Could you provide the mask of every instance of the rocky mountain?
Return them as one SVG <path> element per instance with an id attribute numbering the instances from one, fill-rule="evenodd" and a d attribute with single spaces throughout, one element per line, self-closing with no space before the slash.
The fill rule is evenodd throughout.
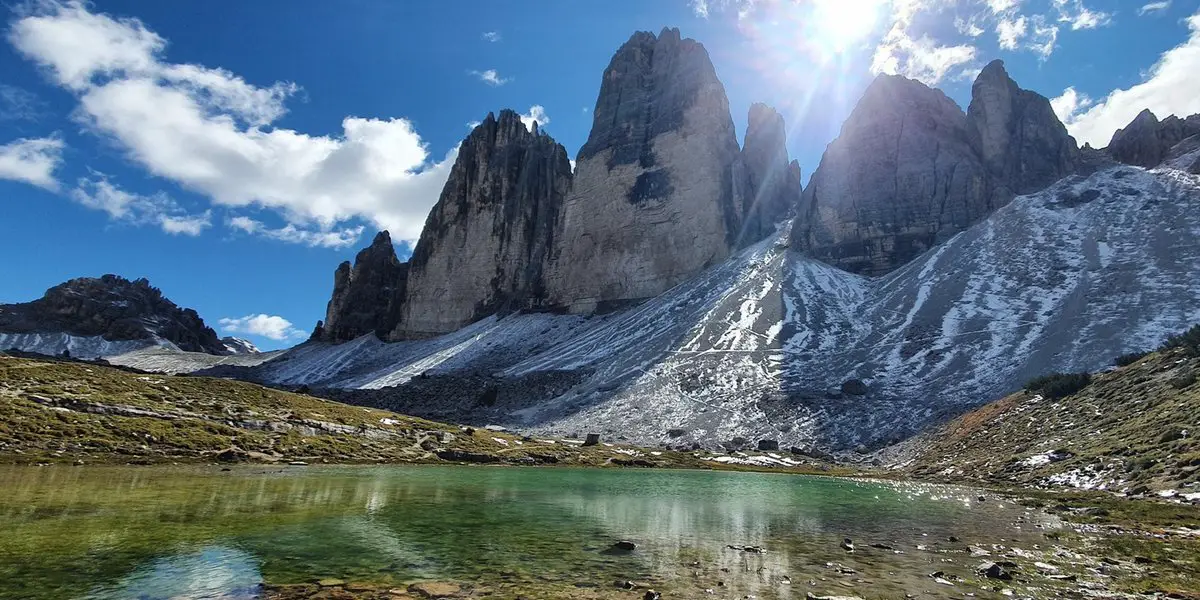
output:
<path id="1" fill-rule="evenodd" d="M 353 265 L 348 261 L 341 263 L 335 271 L 333 294 L 327 306 L 326 317 L 313 331 L 313 338 L 333 342 L 348 341 L 372 332 L 382 339 L 389 336 L 398 323 L 407 287 L 409 265 L 398 260 L 389 233 L 384 231 L 378 233 L 371 244 L 356 255 Z"/>
<path id="2" fill-rule="evenodd" d="M 399 323 L 393 325 L 392 338 L 424 337 L 453 331 L 488 315 L 546 305 L 548 295 L 545 278 L 552 249 L 559 240 L 559 217 L 572 181 L 571 167 L 566 150 L 534 125 L 528 130 L 517 113 L 506 109 L 497 117 L 490 113 L 464 141 L 437 204 L 432 209 L 408 265 L 408 279 Z"/>
<path id="3" fill-rule="evenodd" d="M 573 187 L 562 209 L 563 226 L 546 283 L 552 303 L 577 313 L 589 313 L 653 297 L 726 258 L 736 244 L 740 229 L 741 188 L 735 184 L 735 166 L 740 154 L 725 91 L 703 46 L 693 39 L 681 39 L 678 29 L 664 29 L 660 35 L 639 31 L 616 52 L 604 74 L 589 138 L 578 154 Z"/>
<path id="4" fill-rule="evenodd" d="M 788 159 L 784 118 L 763 103 L 751 106 L 744 150 L 738 146 L 724 90 L 702 45 L 667 28 L 659 35 L 639 32 L 618 50 L 604 74 L 589 140 L 580 151 L 574 174 L 566 150 L 535 125 L 528 129 L 513 110 L 488 115 L 463 141 L 456 162 L 408 263 L 398 263 L 390 246 L 379 239 L 354 261 L 339 266 L 326 318 L 314 334 L 314 339 L 342 343 L 371 332 L 386 340 L 416 339 L 451 332 L 487 316 L 522 310 L 549 310 L 582 313 L 601 312 L 652 297 L 725 258 L 733 250 L 769 236 L 793 211 L 800 189 L 800 166 Z"/>
<path id="5" fill-rule="evenodd" d="M 1054 114 L 1046 98 L 1018 87 L 997 60 L 983 69 L 972 88 L 972 100 L 966 114 L 942 92 L 901 76 L 880 75 L 868 88 L 834 141 L 829 145 L 802 196 L 791 243 L 797 249 L 840 268 L 871 276 L 886 274 L 975 223 L 1020 194 L 1039 190 L 1075 170 L 1078 152 L 1075 143 Z"/>
<path id="6" fill-rule="evenodd" d="M 788 249 L 786 231 L 753 245 L 658 297 L 626 310 L 594 316 L 533 313 L 487 318 L 455 332 L 432 339 L 386 344 L 368 335 L 345 344 L 308 343 L 253 367 L 210 371 L 277 384 L 335 388 L 334 398 L 422 415 L 564 435 L 592 432 L 647 444 L 736 446 L 766 439 L 801 448 L 866 449 L 888 444 L 1017 389 L 1030 378 L 1054 371 L 1100 370 L 1119 354 L 1156 345 L 1168 334 L 1200 321 L 1200 178 L 1168 165 L 1152 171 L 1120 165 L 1066 178 L 1043 191 L 1019 197 L 915 261 L 878 279 L 852 274 Z M 141 368 L 180 369 L 185 357 L 139 352 L 114 358 Z M 1180 161 L 1200 159 L 1200 148 Z"/>
<path id="7" fill-rule="evenodd" d="M 260 354 L 260 350 L 250 341 L 242 338 L 230 337 L 225 337 L 220 340 L 229 355 L 253 355 Z"/>
<path id="8" fill-rule="evenodd" d="M 774 109 L 762 103 L 755 103 L 749 108 L 748 123 L 743 146 L 740 166 L 744 168 L 746 192 L 742 194 L 744 205 L 740 208 L 743 216 L 738 246 L 744 246 L 762 239 L 774 233 L 777 223 L 792 215 L 798 203 L 801 189 L 801 171 L 798 161 L 789 161 L 786 147 L 787 133 L 783 117 Z"/>
<path id="9" fill-rule="evenodd" d="M 1115 132 L 1106 150 L 1112 157 L 1121 162 L 1149 168 L 1161 164 L 1171 153 L 1172 148 L 1184 140 L 1200 134 L 1200 113 L 1183 119 L 1172 115 L 1161 121 L 1148 109 L 1141 111 L 1129 125 Z"/>
<path id="10" fill-rule="evenodd" d="M 213 354 L 227 354 L 226 346 L 192 309 L 179 307 L 164 296 L 145 279 L 130 280 L 110 274 L 95 278 L 76 278 L 48 289 L 42 298 L 26 303 L 0 305 L 0 347 L 57 355 L 66 350 L 75 356 L 86 357 L 115 353 L 153 345 L 169 345 L 180 350 Z"/>

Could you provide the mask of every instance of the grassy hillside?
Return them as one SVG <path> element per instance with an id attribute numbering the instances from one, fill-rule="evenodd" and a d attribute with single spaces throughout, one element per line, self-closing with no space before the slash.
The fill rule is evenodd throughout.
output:
<path id="1" fill-rule="evenodd" d="M 1173 345 L 1139 358 L 1135 355 L 1121 358 L 1120 363 L 1131 363 L 1111 371 L 1089 376 L 1064 376 L 1030 383 L 1034 390 L 1025 390 L 979 408 L 912 442 L 916 457 L 906 469 L 919 477 L 985 481 L 989 483 L 1094 488 L 1138 494 L 1175 490 L 1180 494 L 1200 491 L 1200 384 L 1195 383 L 1200 370 L 1198 345 L 1180 336 Z"/>
<path id="2" fill-rule="evenodd" d="M 588 447 L 570 441 L 533 439 L 507 433 L 439 423 L 376 409 L 357 407 L 235 380 L 145 373 L 87 363 L 47 358 L 20 358 L 0 354 L 0 463 L 131 463 L 256 461 L 261 462 L 447 462 L 701 468 L 760 470 L 764 468 L 718 464 L 699 454 L 600 444 Z M 796 472 L 852 473 L 851 469 L 837 469 L 803 458 L 806 464 L 768 469 Z"/>

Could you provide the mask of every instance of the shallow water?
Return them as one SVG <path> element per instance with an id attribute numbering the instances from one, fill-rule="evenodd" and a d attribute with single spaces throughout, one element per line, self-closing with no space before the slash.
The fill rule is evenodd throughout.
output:
<path id="1" fill-rule="evenodd" d="M 391 586 L 424 579 L 459 581 L 496 592 L 613 590 L 615 580 L 640 580 L 681 597 L 803 598 L 807 591 L 882 597 L 915 593 L 925 597 L 997 596 L 998 587 L 976 575 L 965 545 L 1035 548 L 1047 543 L 1036 515 L 997 498 L 978 501 L 978 492 L 961 488 L 771 474 L 695 471 L 424 466 L 398 467 L 255 467 L 222 472 L 217 467 L 0 467 L 0 598 L 255 598 L 263 584 L 303 583 L 329 578 Z M 928 577 L 935 569 L 960 578 L 953 587 Z M 638 549 L 625 553 L 611 551 L 617 540 L 634 540 Z M 730 549 L 727 545 L 764 547 L 762 554 Z M 855 542 L 853 554 L 839 547 L 846 536 Z"/>

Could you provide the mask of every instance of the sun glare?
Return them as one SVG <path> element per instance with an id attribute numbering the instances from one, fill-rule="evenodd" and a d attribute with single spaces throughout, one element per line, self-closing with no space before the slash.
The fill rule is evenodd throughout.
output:
<path id="1" fill-rule="evenodd" d="M 823 45 L 836 52 L 841 52 L 851 48 L 871 32 L 876 23 L 879 10 L 884 0 L 812 0 L 812 9 L 813 31 L 822 38 Z"/>

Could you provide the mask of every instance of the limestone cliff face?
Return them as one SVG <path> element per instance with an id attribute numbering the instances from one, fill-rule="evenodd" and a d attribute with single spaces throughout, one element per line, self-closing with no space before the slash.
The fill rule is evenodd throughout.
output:
<path id="1" fill-rule="evenodd" d="M 747 190 L 743 195 L 743 205 L 741 209 L 743 217 L 738 246 L 743 246 L 764 238 L 774 232 L 776 223 L 791 215 L 799 201 L 800 189 L 800 170 L 798 162 L 789 163 L 786 145 L 787 136 L 783 117 L 774 109 L 762 103 L 755 103 L 750 107 L 747 128 L 741 158 L 745 168 Z"/>
<path id="2" fill-rule="evenodd" d="M 1021 89 L 1009 76 L 1000 60 L 994 60 L 983 69 L 972 86 L 972 98 L 967 111 L 967 125 L 972 147 L 977 151 L 986 170 L 992 198 L 988 212 L 1009 202 L 1014 196 L 1037 191 L 1075 171 L 1079 159 L 1077 145 L 1055 114 L 1048 99 L 1034 92 Z"/>
<path id="3" fill-rule="evenodd" d="M 657 295 L 695 273 L 725 258 L 737 241 L 742 209 L 734 174 L 740 153 L 725 92 L 701 43 L 681 38 L 677 29 L 664 29 L 658 37 L 645 31 L 636 34 L 618 50 L 605 71 L 589 139 L 578 154 L 573 188 L 562 209 L 562 225 L 547 283 L 551 303 L 575 312 L 586 312 Z"/>
<path id="4" fill-rule="evenodd" d="M 871 275 L 883 274 L 903 264 L 969 224 L 988 209 L 985 169 L 969 144 L 966 119 L 960 108 L 940 91 L 903 77 L 882 75 L 870 85 L 834 140 L 828 147 L 803 194 L 792 234 L 792 246 L 821 260 L 850 271 Z"/>
<path id="5" fill-rule="evenodd" d="M 325 321 L 313 334 L 314 338 L 332 342 L 348 341 L 372 332 L 382 339 L 390 333 L 397 323 L 405 292 L 409 264 L 398 261 L 388 231 L 377 233 L 371 245 L 357 253 L 353 266 L 349 261 L 341 263 L 335 272 L 333 293 L 328 304 Z"/>
<path id="6" fill-rule="evenodd" d="M 488 315 L 545 305 L 547 296 L 544 279 L 550 249 L 557 240 L 559 215 L 571 184 L 571 168 L 565 148 L 537 129 L 528 130 L 514 111 L 504 109 L 497 118 L 492 113 L 466 137 L 440 197 L 430 213 L 409 263 L 407 291 L 399 322 L 392 333 L 394 339 L 423 337 L 449 332 Z"/>
<path id="7" fill-rule="evenodd" d="M 1172 115 L 1161 121 L 1148 109 L 1141 111 L 1130 124 L 1115 133 L 1106 150 L 1115 159 L 1124 163 L 1149 168 L 1159 165 L 1168 155 L 1174 146 L 1187 138 L 1200 134 L 1200 114 L 1181 119 Z"/>
<path id="8" fill-rule="evenodd" d="M 1008 203 L 1016 195 L 1036 191 L 1077 170 L 1079 151 L 1043 96 L 1017 87 L 998 60 L 982 70 L 972 89 L 972 101 L 966 114 L 942 92 L 899 76 L 880 76 L 870 86 L 825 154 L 803 194 L 792 234 L 792 247 L 846 270 L 869 275 L 881 275 L 895 269 Z"/>

